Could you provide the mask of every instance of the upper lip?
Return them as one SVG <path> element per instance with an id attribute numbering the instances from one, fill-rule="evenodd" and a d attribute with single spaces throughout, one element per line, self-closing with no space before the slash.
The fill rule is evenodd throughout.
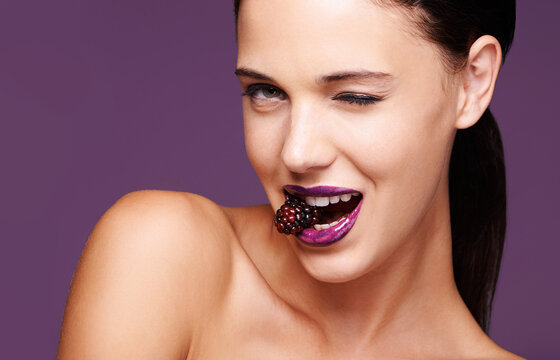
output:
<path id="1" fill-rule="evenodd" d="M 341 195 L 351 193 L 359 193 L 359 191 L 350 188 L 331 186 L 322 185 L 308 188 L 297 185 L 285 185 L 284 190 L 289 193 L 296 196 L 303 197 L 311 196 L 318 197 L 325 197 Z"/>

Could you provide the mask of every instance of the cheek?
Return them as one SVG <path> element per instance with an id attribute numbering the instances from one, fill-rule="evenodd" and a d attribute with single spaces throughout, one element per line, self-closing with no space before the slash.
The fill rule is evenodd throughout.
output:
<path id="1" fill-rule="evenodd" d="M 373 182 L 374 205 L 380 224 L 388 224 L 395 229 L 390 231 L 408 233 L 427 210 L 432 202 L 442 179 L 445 175 L 445 170 L 454 133 L 452 125 L 452 107 L 446 106 L 443 100 L 423 107 L 413 103 L 400 102 L 400 106 L 378 122 L 377 126 L 373 127 L 366 133 L 362 133 L 354 145 L 356 151 L 361 151 L 359 166 Z"/>
<path id="2" fill-rule="evenodd" d="M 424 188 L 432 182 L 439 176 L 446 160 L 454 134 L 455 101 L 452 95 L 448 95 L 444 92 L 440 82 L 427 78 L 422 74 L 412 78 L 386 107 L 381 108 L 376 118 L 368 124 L 369 129 L 360 134 L 356 146 L 361 146 L 368 155 L 360 157 L 367 160 L 363 164 L 381 184 L 388 179 L 387 185 L 396 184 L 403 184 L 412 185 L 422 183 L 423 187 L 413 185 L 413 189 Z"/>
<path id="3" fill-rule="evenodd" d="M 257 174 L 265 186 L 264 180 L 275 176 L 275 173 L 279 167 L 278 164 L 280 157 L 282 146 L 282 132 L 280 127 L 281 123 L 275 119 L 271 118 L 256 116 L 247 112 L 244 116 L 244 123 L 245 145 L 248 157 Z"/>
<path id="4" fill-rule="evenodd" d="M 386 126 L 382 129 L 377 128 L 371 132 L 364 132 L 359 135 L 358 139 L 347 145 L 354 149 L 353 153 L 358 154 L 359 168 L 365 172 L 376 182 L 383 183 L 387 181 L 394 183 L 404 179 L 408 176 L 422 177 L 431 170 L 441 167 L 443 158 L 446 151 L 446 144 L 450 134 L 443 129 L 438 129 L 432 125 L 433 121 L 429 120 L 422 124 L 420 122 L 425 119 L 415 119 L 411 117 L 396 119 L 399 125 Z"/>

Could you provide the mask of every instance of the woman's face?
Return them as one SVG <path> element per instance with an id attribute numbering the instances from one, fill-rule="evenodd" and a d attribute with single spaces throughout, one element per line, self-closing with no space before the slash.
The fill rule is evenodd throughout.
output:
<path id="1" fill-rule="evenodd" d="M 393 9 L 379 7 L 368 0 L 243 0 L 238 25 L 238 74 L 243 91 L 248 93 L 243 99 L 246 145 L 249 158 L 261 180 L 273 208 L 278 209 L 285 200 L 283 190 L 285 185 L 316 186 L 336 186 L 354 189 L 363 195 L 360 212 L 352 229 L 340 240 L 328 246 L 316 247 L 306 245 L 293 236 L 276 235 L 288 241 L 305 269 L 316 279 L 332 282 L 348 281 L 399 259 L 410 260 L 421 252 L 427 240 L 448 232 L 447 164 L 454 136 L 457 111 L 457 85 L 444 69 L 436 46 L 415 35 L 413 26 L 403 14 Z"/>

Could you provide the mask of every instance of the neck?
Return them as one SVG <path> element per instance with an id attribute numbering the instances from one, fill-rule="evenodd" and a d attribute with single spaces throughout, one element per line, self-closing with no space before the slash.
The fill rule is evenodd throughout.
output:
<path id="1" fill-rule="evenodd" d="M 470 330 L 476 325 L 458 293 L 453 276 L 450 220 L 447 196 L 442 196 L 442 204 L 435 204 L 424 220 L 420 229 L 379 266 L 354 280 L 342 283 L 327 283 L 318 281 L 308 276 L 297 277 L 304 283 L 291 284 L 304 291 L 294 291 L 295 295 L 290 303 L 308 318 L 312 319 L 322 331 L 327 343 L 340 350 L 346 346 L 354 349 L 367 347 L 374 343 L 387 344 L 393 342 L 397 344 L 412 344 L 411 338 L 416 339 L 427 337 L 441 341 L 441 335 L 447 336 L 450 328 L 464 330 L 466 325 Z M 458 321 L 465 325 L 458 327 Z"/>

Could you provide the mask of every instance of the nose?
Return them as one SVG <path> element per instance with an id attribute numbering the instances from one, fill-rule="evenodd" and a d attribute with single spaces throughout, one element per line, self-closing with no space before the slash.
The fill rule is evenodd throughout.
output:
<path id="1" fill-rule="evenodd" d="M 312 104 L 293 104 L 290 114 L 289 129 L 283 145 L 281 156 L 283 162 L 290 172 L 302 174 L 314 170 L 324 169 L 333 163 L 336 157 L 336 148 L 332 138 L 329 135 L 328 125 L 326 121 L 322 121 L 321 112 L 315 109 Z"/>

